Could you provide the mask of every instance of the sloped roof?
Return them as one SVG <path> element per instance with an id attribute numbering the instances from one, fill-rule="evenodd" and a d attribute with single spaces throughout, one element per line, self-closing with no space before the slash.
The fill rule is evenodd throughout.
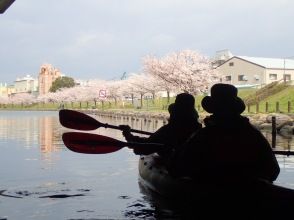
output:
<path id="1" fill-rule="evenodd" d="M 234 57 L 239 58 L 250 62 L 266 68 L 273 69 L 294 69 L 294 59 L 273 58 L 254 57 L 242 56 L 241 56 L 236 56 Z"/>

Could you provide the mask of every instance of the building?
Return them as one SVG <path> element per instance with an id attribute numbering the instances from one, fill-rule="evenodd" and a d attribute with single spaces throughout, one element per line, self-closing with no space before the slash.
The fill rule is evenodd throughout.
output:
<path id="1" fill-rule="evenodd" d="M 249 87 L 266 85 L 275 81 L 292 81 L 294 78 L 294 60 L 290 59 L 272 58 L 253 57 L 241 56 L 234 56 L 227 60 L 216 68 L 219 72 L 221 76 L 221 82 L 226 83 L 232 84 L 238 87 Z"/>
<path id="2" fill-rule="evenodd" d="M 14 85 L 8 85 L 5 83 L 0 83 L 0 97 L 9 97 L 16 92 L 15 91 Z"/>
<path id="3" fill-rule="evenodd" d="M 54 68 L 51 64 L 43 64 L 40 69 L 39 78 L 39 95 L 43 95 L 48 93 L 51 87 L 53 82 L 59 77 L 61 77 L 61 73 L 58 69 Z"/>
<path id="4" fill-rule="evenodd" d="M 222 50 L 216 51 L 216 53 L 214 57 L 213 56 L 212 61 L 213 67 L 215 67 L 219 66 L 224 63 L 229 59 L 233 57 L 233 54 L 227 49 Z"/>
<path id="5" fill-rule="evenodd" d="M 8 97 L 8 88 L 6 83 L 2 84 L 1 82 L 0 85 L 0 97 Z"/>
<path id="6" fill-rule="evenodd" d="M 26 77 L 21 78 L 17 78 L 14 83 L 14 92 L 12 93 L 16 94 L 23 93 L 27 93 L 36 94 L 38 90 L 38 81 L 39 80 L 35 79 L 29 75 L 24 76 Z"/>
<path id="7" fill-rule="evenodd" d="M 7 88 L 7 94 L 9 98 L 12 94 L 16 93 L 15 92 L 15 86 L 13 85 L 8 85 Z"/>

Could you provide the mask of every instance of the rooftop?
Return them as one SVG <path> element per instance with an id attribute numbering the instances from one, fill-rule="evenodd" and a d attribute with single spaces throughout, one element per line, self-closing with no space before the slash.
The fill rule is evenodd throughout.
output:
<path id="1" fill-rule="evenodd" d="M 234 56 L 236 57 L 250 62 L 264 67 L 266 68 L 279 69 L 294 69 L 294 59 L 273 58 L 254 57 L 242 56 L 241 56 Z"/>

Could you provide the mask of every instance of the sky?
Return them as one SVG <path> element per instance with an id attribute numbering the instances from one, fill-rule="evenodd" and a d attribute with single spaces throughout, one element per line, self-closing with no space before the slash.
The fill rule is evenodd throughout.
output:
<path id="1" fill-rule="evenodd" d="M 13 83 L 16 78 L 28 75 L 37 77 L 41 64 L 48 63 L 59 69 L 64 74 L 73 78 L 86 80 L 97 79 L 112 80 L 120 78 L 125 73 L 138 73 L 142 71 L 142 57 L 149 55 L 160 57 L 172 52 L 188 49 L 197 51 L 209 57 L 214 56 L 216 51 L 225 49 L 229 50 L 235 55 L 262 57 L 283 58 L 294 56 L 294 30 L 293 26 L 294 16 L 293 10 L 294 6 L 294 0 L 256 0 L 252 1 L 244 0 L 57 0 L 16 0 L 4 14 L 0 14 L 0 83 Z"/>

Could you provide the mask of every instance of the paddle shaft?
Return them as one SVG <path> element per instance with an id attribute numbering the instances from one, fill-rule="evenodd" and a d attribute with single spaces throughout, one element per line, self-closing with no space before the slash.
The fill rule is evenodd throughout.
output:
<path id="1" fill-rule="evenodd" d="M 110 128 L 115 129 L 124 130 L 119 126 L 111 125 L 106 123 L 102 123 L 86 114 L 78 111 L 63 109 L 65 110 L 60 110 L 59 115 L 60 123 L 64 126 L 68 128 L 83 130 L 94 130 L 100 127 Z M 294 155 L 294 152 L 290 151 L 281 151 L 275 150 L 274 153 L 280 155 L 285 155 L 287 156 Z M 147 135 L 151 135 L 153 133 L 134 129 L 132 129 L 129 131 Z M 133 145 L 123 141 L 123 145 L 132 147 L 136 145 L 138 146 L 138 142 Z M 83 141 L 87 142 L 87 137 Z M 95 144 L 93 144 L 93 147 L 95 147 Z"/>
<path id="2" fill-rule="evenodd" d="M 159 149 L 165 146 L 163 144 L 155 143 L 147 143 L 127 142 L 121 141 L 116 139 L 101 135 L 81 132 L 65 132 L 62 137 L 64 143 L 66 147 L 75 152 L 81 153 L 96 154 L 102 154 L 114 152 L 119 150 L 124 147 L 134 148 L 139 147 L 151 147 Z M 287 156 L 294 155 L 294 151 L 284 151 L 274 150 L 273 153 L 279 155 L 283 155 Z"/>
<path id="3" fill-rule="evenodd" d="M 294 152 L 292 151 L 284 151 L 274 150 L 273 153 L 278 155 L 282 155 L 289 156 L 294 155 Z"/>
<path id="4" fill-rule="evenodd" d="M 123 129 L 118 126 L 112 125 L 105 123 L 101 123 L 101 127 L 108 128 L 123 130 Z M 153 134 L 150 132 L 134 129 L 130 129 L 131 133 L 132 132 L 148 135 L 149 135 Z"/>

